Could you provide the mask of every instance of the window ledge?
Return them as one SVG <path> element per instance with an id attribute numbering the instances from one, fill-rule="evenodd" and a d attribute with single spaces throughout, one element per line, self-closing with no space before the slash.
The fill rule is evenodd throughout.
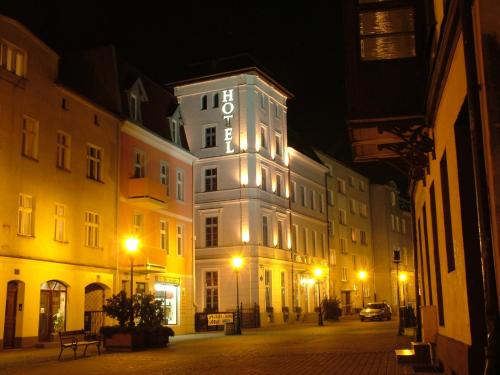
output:
<path id="1" fill-rule="evenodd" d="M 56 169 L 60 171 L 66 172 L 67 173 L 71 173 L 71 170 L 63 167 L 56 166 Z"/>
<path id="2" fill-rule="evenodd" d="M 13 85 L 22 89 L 25 89 L 27 80 L 25 77 L 19 76 L 14 73 L 9 71 L 2 67 L 0 67 L 0 79 L 3 79 L 9 82 L 15 84 Z"/>
<path id="3" fill-rule="evenodd" d="M 88 176 L 87 175 L 87 180 L 92 181 L 96 183 L 104 184 L 104 181 L 100 180 L 97 180 Z"/>
<path id="4" fill-rule="evenodd" d="M 34 235 L 30 235 L 17 233 L 17 236 L 22 238 L 29 239 L 35 239 L 35 236 Z"/>
<path id="5" fill-rule="evenodd" d="M 21 156 L 26 159 L 37 163 L 40 161 L 37 158 L 21 153 Z"/>

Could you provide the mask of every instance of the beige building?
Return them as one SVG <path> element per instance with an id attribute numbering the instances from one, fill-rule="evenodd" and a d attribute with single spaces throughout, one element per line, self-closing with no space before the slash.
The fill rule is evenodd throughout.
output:
<path id="1" fill-rule="evenodd" d="M 370 185 L 368 179 L 330 156 L 320 151 L 316 150 L 318 156 L 328 169 L 326 180 L 329 236 L 331 285 L 332 296 L 341 300 L 343 312 L 347 314 L 354 312 L 368 302 L 374 300 L 374 294 L 373 282 L 376 271 L 373 267 L 372 238 L 370 195 Z"/>
<path id="2" fill-rule="evenodd" d="M 410 207 L 410 203 L 402 199 L 395 183 L 391 182 L 385 185 L 374 184 L 370 186 L 372 228 L 373 232 L 373 253 L 375 277 L 373 281 L 374 294 L 376 301 L 386 301 L 391 305 L 394 316 L 397 312 L 398 298 L 401 306 L 411 305 L 414 309 L 415 298 L 413 238 Z M 395 261 L 399 258 L 399 262 Z"/>
<path id="3" fill-rule="evenodd" d="M 92 330 L 102 323 L 103 315 L 101 311 L 104 300 L 116 286 L 117 170 L 118 119 L 107 111 L 91 103 L 58 83 L 58 55 L 16 21 L 0 15 L 0 202 L 1 210 L 0 253 L 0 348 L 28 346 L 49 341 L 59 330 L 87 329 Z"/>

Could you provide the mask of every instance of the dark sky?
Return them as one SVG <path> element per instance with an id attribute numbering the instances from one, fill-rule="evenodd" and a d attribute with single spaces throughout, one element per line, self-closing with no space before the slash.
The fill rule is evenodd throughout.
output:
<path id="1" fill-rule="evenodd" d="M 186 78 L 193 64 L 220 59 L 241 54 L 249 54 L 274 78 L 296 96 L 288 102 L 288 125 L 303 138 L 346 162 L 350 162 L 350 148 L 345 127 L 344 110 L 342 23 L 339 0 L 300 2 L 269 0 L 265 1 L 223 0 L 207 1 L 175 0 L 138 1 L 134 2 L 103 0 L 99 1 L 55 0 L 0 0 L 0 12 L 20 21 L 59 53 L 112 43 L 122 57 L 162 84 Z"/>

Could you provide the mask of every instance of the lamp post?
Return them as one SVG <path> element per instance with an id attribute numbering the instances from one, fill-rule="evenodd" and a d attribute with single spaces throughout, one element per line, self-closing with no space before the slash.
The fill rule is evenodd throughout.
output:
<path id="1" fill-rule="evenodd" d="M 403 287 L 403 299 L 402 297 L 403 302 L 403 306 L 406 306 L 406 286 L 407 274 L 403 272 L 399 274 L 399 279 L 402 283 Z"/>
<path id="2" fill-rule="evenodd" d="M 134 292 L 133 294 L 134 287 L 133 276 L 133 271 L 134 255 L 137 251 L 139 247 L 139 240 L 134 237 L 130 237 L 125 240 L 125 246 L 130 258 L 130 275 L 131 279 L 130 294 L 130 314 L 129 325 L 134 326 L 133 299 Z"/>
<path id="3" fill-rule="evenodd" d="M 236 303 L 237 305 L 235 321 L 235 333 L 237 334 L 241 334 L 240 317 L 239 296 L 239 271 L 241 268 L 243 264 L 243 259 L 240 257 L 233 257 L 232 260 L 232 266 L 235 271 L 236 277 Z"/>
<path id="4" fill-rule="evenodd" d="M 368 274 L 364 271 L 359 271 L 358 276 L 361 282 L 361 289 L 362 301 L 362 305 L 363 309 L 365 307 L 364 300 L 364 280 L 366 279 L 367 275 Z"/>
<path id="5" fill-rule="evenodd" d="M 323 270 L 321 268 L 317 268 L 314 270 L 314 274 L 316 281 L 316 282 L 318 289 L 318 326 L 322 326 L 324 325 L 323 321 L 321 304 L 320 283 L 323 274 Z"/>
<path id="6" fill-rule="evenodd" d="M 397 288 L 397 298 L 398 316 L 399 322 L 398 331 L 398 335 L 404 335 L 404 323 L 403 318 L 401 313 L 400 300 L 400 290 L 399 279 L 400 281 L 399 272 L 399 264 L 401 260 L 400 257 L 400 253 L 399 249 L 395 249 L 393 255 L 393 261 L 396 265 L 396 270 L 397 276 L 396 274 Z"/>

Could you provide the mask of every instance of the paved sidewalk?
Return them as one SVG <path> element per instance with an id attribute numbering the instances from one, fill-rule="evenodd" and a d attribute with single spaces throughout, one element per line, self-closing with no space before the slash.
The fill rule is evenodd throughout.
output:
<path id="1" fill-rule="evenodd" d="M 151 374 L 155 375 L 182 374 L 316 374 L 394 375 L 411 374 L 410 369 L 397 365 L 393 349 L 409 347 L 410 337 L 397 335 L 397 323 L 393 321 L 389 322 L 361 322 L 351 319 L 344 319 L 338 322 L 327 322 L 323 328 L 313 324 L 300 324 L 244 330 L 242 336 L 225 336 L 221 333 L 209 333 L 186 335 L 174 337 L 167 348 L 149 350 L 130 353 L 114 353 L 104 352 L 100 357 L 90 346 L 86 358 L 81 358 L 82 350 L 74 361 L 72 352 L 67 350 L 63 354 L 63 360 L 57 361 L 59 348 L 37 349 L 23 349 L 0 352 L 0 374 L 27 374 L 31 375 L 48 374 L 92 375 L 97 374 Z"/>

